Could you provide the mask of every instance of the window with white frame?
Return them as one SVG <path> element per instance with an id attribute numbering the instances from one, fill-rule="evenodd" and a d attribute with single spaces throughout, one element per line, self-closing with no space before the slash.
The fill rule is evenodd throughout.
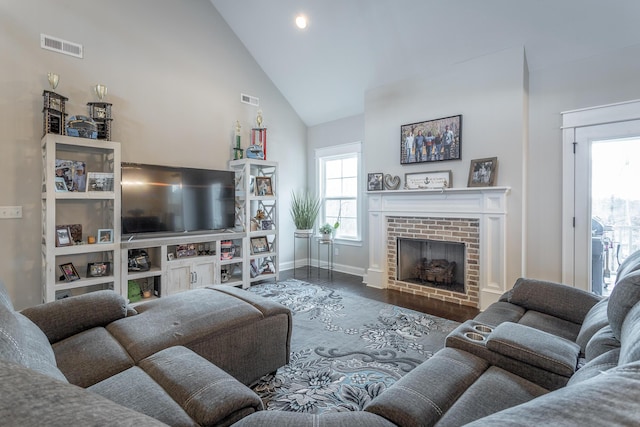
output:
<path id="1" fill-rule="evenodd" d="M 322 200 L 322 207 L 319 219 L 319 226 L 327 223 L 331 225 L 339 223 L 338 227 L 335 231 L 335 238 L 356 241 L 361 239 L 361 225 L 359 221 L 360 198 L 361 198 L 359 189 L 361 154 L 361 143 L 354 143 L 317 149 L 316 154 L 318 193 Z"/>

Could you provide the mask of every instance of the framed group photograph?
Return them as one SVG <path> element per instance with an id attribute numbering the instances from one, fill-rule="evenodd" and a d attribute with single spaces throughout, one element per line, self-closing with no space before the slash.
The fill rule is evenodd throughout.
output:
<path id="1" fill-rule="evenodd" d="M 114 242 L 113 235 L 113 229 L 99 229 L 98 232 L 98 243 L 102 243 L 103 244 L 108 243 L 112 243 Z"/>
<path id="2" fill-rule="evenodd" d="M 367 191 L 377 191 L 384 190 L 383 181 L 383 173 L 370 173 L 368 174 L 367 183 Z"/>
<path id="3" fill-rule="evenodd" d="M 111 266 L 111 262 L 95 262 L 93 263 L 88 263 L 87 268 L 87 272 L 86 277 L 98 277 L 107 276 L 110 274 Z"/>
<path id="4" fill-rule="evenodd" d="M 72 239 L 70 230 L 68 226 L 56 226 L 56 247 L 69 246 L 74 244 Z"/>
<path id="5" fill-rule="evenodd" d="M 462 124 L 462 115 L 457 115 L 448 117 L 403 125 L 401 127 L 400 154 L 400 164 L 409 164 L 450 160 L 461 160 Z"/>
<path id="6" fill-rule="evenodd" d="M 272 182 L 270 177 L 256 177 L 255 181 L 256 196 L 273 196 Z"/>
<path id="7" fill-rule="evenodd" d="M 67 263 L 59 266 L 63 274 L 65 280 L 70 282 L 73 281 L 81 279 L 79 275 L 72 263 Z"/>
<path id="8" fill-rule="evenodd" d="M 256 254 L 268 252 L 270 251 L 269 244 L 269 243 L 266 237 L 262 236 L 263 237 L 253 237 L 250 239 L 251 245 L 251 250 L 252 254 Z"/>
<path id="9" fill-rule="evenodd" d="M 468 181 L 468 187 L 478 187 L 495 186 L 497 179 L 497 172 L 498 164 L 497 157 L 488 158 L 471 160 Z"/>
<path id="10" fill-rule="evenodd" d="M 451 185 L 451 178 L 452 174 L 450 170 L 445 171 L 423 172 L 405 174 L 405 189 L 415 190 L 418 189 L 436 189 L 449 188 Z"/>

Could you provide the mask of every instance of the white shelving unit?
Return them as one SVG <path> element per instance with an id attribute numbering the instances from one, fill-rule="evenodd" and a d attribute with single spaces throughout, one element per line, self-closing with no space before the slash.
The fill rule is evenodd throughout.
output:
<path id="1" fill-rule="evenodd" d="M 277 173 L 278 163 L 271 161 L 251 159 L 230 160 L 229 167 L 236 172 L 236 227 L 246 232 L 245 250 L 244 277 L 249 277 L 248 284 L 268 279 L 277 280 L 279 276 L 278 255 L 279 240 L 278 227 L 278 201 L 277 197 L 278 183 Z M 259 184 L 257 181 L 264 181 L 263 177 L 271 181 L 271 192 L 266 195 L 261 195 L 258 188 Z M 262 220 L 256 221 L 256 216 L 259 210 L 265 215 Z M 266 240 L 269 247 L 262 251 L 265 247 L 260 244 Z"/>
<path id="2" fill-rule="evenodd" d="M 211 285 L 220 284 L 235 286 L 248 287 L 248 282 L 243 274 L 245 262 L 243 246 L 246 236 L 245 232 L 222 232 L 197 234 L 186 236 L 172 236 L 123 241 L 121 247 L 122 283 L 128 290 L 128 282 L 134 280 L 142 282 L 148 280 L 152 291 L 152 298 L 156 298 Z M 149 257 L 150 269 L 146 271 L 128 271 L 129 251 L 144 250 Z M 223 242 L 232 242 L 226 247 L 234 247 L 234 253 L 227 258 L 222 255 Z"/>
<path id="3" fill-rule="evenodd" d="M 46 134 L 41 140 L 42 158 L 42 267 L 43 301 L 48 302 L 57 299 L 103 289 L 111 289 L 120 294 L 127 293 L 120 286 L 120 206 L 120 144 L 116 142 L 81 138 L 50 134 Z M 113 173 L 113 189 L 109 191 L 56 191 L 56 159 L 83 162 L 85 166 L 85 175 L 89 172 Z M 78 231 L 77 225 L 82 226 L 82 238 L 77 242 L 71 241 L 69 246 L 60 246 L 56 244 L 57 227 L 71 226 Z M 102 276 L 93 277 L 87 273 L 88 263 L 109 263 L 109 272 Z M 87 236 L 98 237 L 98 230 L 111 230 L 112 242 L 88 244 Z M 79 276 L 78 280 L 66 281 L 59 266 L 70 263 L 74 266 Z"/>

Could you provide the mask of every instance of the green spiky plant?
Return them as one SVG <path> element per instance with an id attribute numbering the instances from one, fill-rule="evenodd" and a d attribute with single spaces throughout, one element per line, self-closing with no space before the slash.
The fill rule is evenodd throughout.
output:
<path id="1" fill-rule="evenodd" d="M 297 230 L 308 230 L 313 228 L 321 206 L 321 200 L 307 190 L 303 190 L 296 192 L 292 192 L 292 198 L 290 212 Z"/>

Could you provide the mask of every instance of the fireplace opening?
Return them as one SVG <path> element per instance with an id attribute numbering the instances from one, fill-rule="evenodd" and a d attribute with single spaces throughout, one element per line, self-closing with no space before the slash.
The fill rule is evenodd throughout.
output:
<path id="1" fill-rule="evenodd" d="M 466 248 L 465 243 L 406 238 L 397 238 L 397 280 L 454 292 L 465 293 L 465 252 Z"/>

